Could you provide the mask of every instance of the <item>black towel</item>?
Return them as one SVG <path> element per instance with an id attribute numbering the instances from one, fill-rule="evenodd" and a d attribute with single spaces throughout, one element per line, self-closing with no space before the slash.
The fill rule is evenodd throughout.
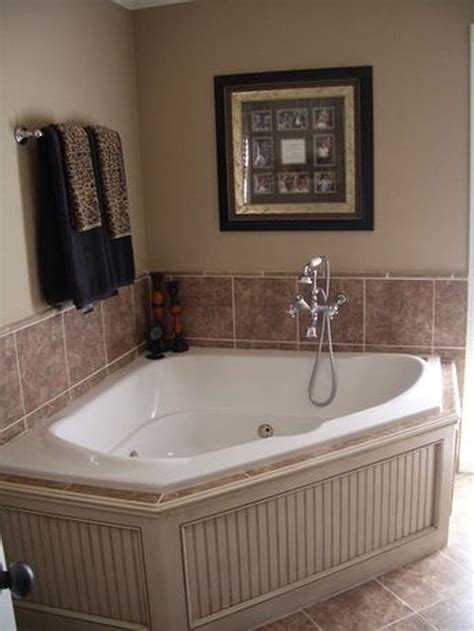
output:
<path id="1" fill-rule="evenodd" d="M 106 176 L 100 163 L 99 156 L 99 150 L 94 128 L 87 127 L 91 147 L 93 162 L 97 184 L 97 189 L 102 217 L 102 222 L 104 226 L 108 226 L 107 235 L 113 263 L 117 279 L 118 287 L 133 283 L 135 278 L 135 271 L 132 238 L 130 235 L 120 236 L 118 237 L 110 231 L 110 222 L 107 216 L 107 211 L 106 188 L 104 180 Z M 123 184 L 125 187 L 125 179 Z"/>
<path id="2" fill-rule="evenodd" d="M 111 241 L 102 226 L 78 233 L 72 226 L 70 209 L 67 192 L 65 168 L 60 138 L 54 126 L 48 126 L 43 131 L 43 136 L 39 139 L 40 209 L 38 221 L 40 278 L 45 298 L 49 304 L 55 305 L 71 299 L 79 310 L 86 308 L 96 300 L 109 297 L 115 293 L 119 284 L 118 274 L 115 269 L 114 260 L 118 258 L 110 246 Z M 118 268 L 122 281 L 123 273 L 119 264 Z"/>

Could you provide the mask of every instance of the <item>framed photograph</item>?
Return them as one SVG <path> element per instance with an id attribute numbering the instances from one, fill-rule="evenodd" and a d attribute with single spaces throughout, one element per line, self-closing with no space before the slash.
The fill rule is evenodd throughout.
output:
<path id="1" fill-rule="evenodd" d="M 367 66 L 219 76 L 215 76 L 215 95 L 220 223 L 221 230 L 373 230 L 373 132 L 372 109 L 372 68 Z"/>

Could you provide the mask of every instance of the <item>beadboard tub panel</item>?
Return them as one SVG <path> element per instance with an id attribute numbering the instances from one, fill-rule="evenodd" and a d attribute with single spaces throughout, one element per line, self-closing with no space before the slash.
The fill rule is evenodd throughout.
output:
<path id="1" fill-rule="evenodd" d="M 10 559 L 27 560 L 34 569 L 36 579 L 33 591 L 28 600 L 31 604 L 108 619 L 148 626 L 149 616 L 141 534 L 140 530 L 103 523 L 79 520 L 6 507 L 2 512 L 2 532 L 4 543 Z"/>
<path id="2" fill-rule="evenodd" d="M 439 444 L 433 443 L 329 479 L 229 511 L 184 524 L 181 528 L 189 621 L 192 628 L 257 602 L 303 585 L 404 542 L 435 525 L 434 481 L 437 473 Z"/>

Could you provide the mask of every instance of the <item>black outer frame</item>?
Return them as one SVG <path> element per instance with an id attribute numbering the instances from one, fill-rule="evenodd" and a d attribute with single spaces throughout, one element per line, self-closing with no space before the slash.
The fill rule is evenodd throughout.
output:
<path id="1" fill-rule="evenodd" d="M 293 71 L 282 71 L 232 75 L 214 76 L 216 134 L 220 231 L 267 231 L 348 230 L 369 231 L 374 229 L 373 211 L 374 203 L 373 180 L 373 90 L 371 66 L 361 66 L 319 69 L 309 69 Z M 354 78 L 359 80 L 360 91 L 359 126 L 361 136 L 360 141 L 360 194 L 361 216 L 356 219 L 305 219 L 275 220 L 271 218 L 251 221 L 233 221 L 228 218 L 228 200 L 227 161 L 225 101 L 225 88 L 235 85 L 248 85 L 284 82 L 295 82 L 324 80 L 337 81 Z"/>

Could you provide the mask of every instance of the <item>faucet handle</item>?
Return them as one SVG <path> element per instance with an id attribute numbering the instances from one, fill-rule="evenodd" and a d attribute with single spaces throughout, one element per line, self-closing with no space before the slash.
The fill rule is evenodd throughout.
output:
<path id="1" fill-rule="evenodd" d="M 338 294 L 334 302 L 328 306 L 328 313 L 330 320 L 337 316 L 342 306 L 348 303 L 349 299 L 346 295 L 342 294 Z"/>
<path id="2" fill-rule="evenodd" d="M 290 317 L 295 318 L 298 312 L 298 308 L 296 307 L 294 303 L 291 303 L 288 308 L 287 313 Z"/>
<path id="3" fill-rule="evenodd" d="M 349 297 L 346 295 L 341 293 L 336 296 L 335 304 L 339 306 L 341 306 L 349 302 Z"/>

